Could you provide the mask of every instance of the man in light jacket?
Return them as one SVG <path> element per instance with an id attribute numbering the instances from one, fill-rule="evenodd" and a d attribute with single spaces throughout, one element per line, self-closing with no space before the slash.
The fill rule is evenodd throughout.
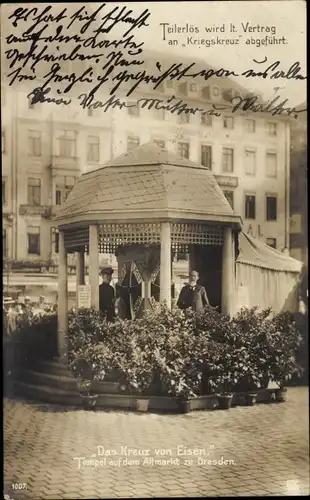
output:
<path id="1" fill-rule="evenodd" d="M 199 276 L 197 271 L 193 270 L 190 274 L 189 279 L 189 283 L 184 285 L 181 291 L 177 302 L 177 306 L 181 309 L 187 309 L 191 307 L 197 314 L 202 311 L 206 305 L 209 305 L 209 302 L 205 288 L 201 285 L 197 283 Z"/>

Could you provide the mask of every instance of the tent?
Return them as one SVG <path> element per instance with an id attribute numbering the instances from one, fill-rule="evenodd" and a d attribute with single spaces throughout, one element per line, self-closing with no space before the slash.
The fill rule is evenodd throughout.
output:
<path id="1" fill-rule="evenodd" d="M 285 310 L 293 312 L 297 312 L 299 307 L 299 289 L 302 267 L 302 263 L 268 246 L 259 240 L 242 232 L 239 235 L 239 254 L 236 263 L 236 285 L 237 289 L 236 298 L 237 298 L 236 309 L 240 310 L 241 306 L 250 308 L 256 306 L 260 309 L 264 309 L 271 307 L 274 313 Z"/>

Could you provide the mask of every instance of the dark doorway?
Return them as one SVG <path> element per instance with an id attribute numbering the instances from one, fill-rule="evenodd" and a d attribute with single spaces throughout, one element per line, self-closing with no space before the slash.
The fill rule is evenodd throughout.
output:
<path id="1" fill-rule="evenodd" d="M 222 277 L 222 246 L 204 246 L 196 245 L 192 248 L 194 253 L 195 270 L 197 270 L 200 276 L 199 283 L 205 287 L 211 305 L 220 308 L 217 310 L 221 311 Z"/>

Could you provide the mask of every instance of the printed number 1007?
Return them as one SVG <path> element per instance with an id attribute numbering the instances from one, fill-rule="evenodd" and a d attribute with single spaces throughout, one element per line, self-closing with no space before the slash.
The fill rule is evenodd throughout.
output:
<path id="1" fill-rule="evenodd" d="M 14 490 L 18 490 L 27 489 L 27 483 L 12 483 L 12 489 Z"/>

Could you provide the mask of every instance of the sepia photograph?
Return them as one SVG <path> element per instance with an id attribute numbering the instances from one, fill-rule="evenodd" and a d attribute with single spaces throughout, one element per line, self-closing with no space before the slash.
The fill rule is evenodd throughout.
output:
<path id="1" fill-rule="evenodd" d="M 28 500 L 293 496 L 309 496 L 309 413 L 307 127 L 306 3 L 302 0 L 213 1 L 10 3 L 1 4 L 1 96 L 3 316 L 3 418 L 4 500 Z"/>

